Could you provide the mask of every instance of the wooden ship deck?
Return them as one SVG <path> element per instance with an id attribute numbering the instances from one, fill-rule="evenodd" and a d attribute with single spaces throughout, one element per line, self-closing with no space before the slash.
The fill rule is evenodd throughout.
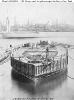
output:
<path id="1" fill-rule="evenodd" d="M 50 76 L 51 78 L 51 76 L 63 71 L 65 71 L 67 69 L 68 61 L 68 50 L 64 47 L 62 45 L 58 45 L 50 44 L 47 42 L 43 41 L 41 42 L 40 40 L 40 43 L 34 44 L 24 44 L 20 49 L 13 53 L 12 51 L 11 60 L 11 65 L 15 71 L 19 73 L 20 74 L 21 74 L 34 81 L 35 82 L 39 80 L 43 79 Z"/>

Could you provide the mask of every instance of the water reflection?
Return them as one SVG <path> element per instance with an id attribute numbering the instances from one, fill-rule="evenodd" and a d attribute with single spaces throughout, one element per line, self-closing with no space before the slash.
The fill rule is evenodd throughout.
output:
<path id="1" fill-rule="evenodd" d="M 43 94 L 44 95 L 46 93 L 50 94 L 48 93 L 51 92 L 53 90 L 54 90 L 62 85 L 67 79 L 67 71 L 66 69 L 65 73 L 60 73 L 54 76 L 53 75 L 50 79 L 49 77 L 45 79 L 40 81 L 36 84 L 33 82 L 29 80 L 25 77 L 17 73 L 12 69 L 11 72 L 12 81 L 14 85 L 16 85 L 19 89 L 23 89 L 21 90 L 31 95 L 42 95 Z"/>

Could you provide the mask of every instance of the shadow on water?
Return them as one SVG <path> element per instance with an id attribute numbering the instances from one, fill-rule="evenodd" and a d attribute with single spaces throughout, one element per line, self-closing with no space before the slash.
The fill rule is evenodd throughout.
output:
<path id="1" fill-rule="evenodd" d="M 65 81 L 67 80 L 67 71 L 68 73 L 67 69 L 64 73 L 55 74 L 57 75 L 53 76 L 50 78 L 49 77 L 44 79 L 40 81 L 36 84 L 30 80 L 23 76 L 17 73 L 12 69 L 11 71 L 12 83 L 13 81 L 15 86 L 16 84 L 18 88 L 21 89 L 23 90 L 21 91 L 28 92 L 28 94 L 32 95 L 36 95 L 40 94 L 38 95 L 50 92 L 53 90 L 54 90 L 62 85 L 64 82 Z"/>

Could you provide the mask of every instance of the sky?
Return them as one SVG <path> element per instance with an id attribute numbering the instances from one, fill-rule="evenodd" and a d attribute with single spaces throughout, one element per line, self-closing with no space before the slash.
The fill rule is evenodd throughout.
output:
<path id="1" fill-rule="evenodd" d="M 44 3 L 34 2 L 30 3 L 32 2 L 28 3 L 30 2 L 26 3 L 27 2 L 21 3 L 13 3 L 15 2 L 11 3 L 7 2 L 5 3 L 0 3 L 0 22 L 3 22 L 1 23 L 6 24 L 6 19 L 8 15 L 10 23 L 10 24 L 14 24 L 14 20 L 15 21 L 20 24 L 26 24 L 28 21 L 29 19 L 29 23 L 33 24 L 38 23 L 47 23 L 51 24 L 55 22 L 56 21 L 58 21 L 58 23 L 64 23 L 72 25 L 74 25 L 74 3 L 59 3 L 57 2 L 53 3 L 55 2 L 49 3 Z"/>

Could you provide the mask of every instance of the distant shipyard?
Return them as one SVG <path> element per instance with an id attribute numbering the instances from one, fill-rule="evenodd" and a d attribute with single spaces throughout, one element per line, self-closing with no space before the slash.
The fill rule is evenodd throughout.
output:
<path id="1" fill-rule="evenodd" d="M 53 24 L 50 24 L 50 21 L 46 22 L 45 24 L 39 23 L 34 24 L 28 20 L 29 21 L 25 24 L 23 24 L 21 25 L 17 23 L 19 22 L 15 21 L 14 20 L 14 25 L 11 25 L 10 27 L 10 22 L 8 16 L 6 19 L 6 25 L 0 21 L 0 32 L 6 32 L 9 26 L 10 31 L 12 32 L 16 32 L 20 31 L 21 32 L 26 31 L 39 32 L 74 32 L 74 26 L 72 25 L 70 25 L 64 22 L 60 23 L 59 24 L 57 20 L 51 23 Z"/>
<path id="2" fill-rule="evenodd" d="M 74 26 L 71 25 L 69 25 L 65 23 L 58 23 L 58 21 L 53 22 L 52 24 L 49 24 L 49 21 L 46 23 L 45 24 L 37 23 L 36 24 L 33 24 L 28 20 L 28 22 L 26 24 L 23 24 L 23 25 L 18 24 L 18 22 L 14 21 L 14 25 L 10 25 L 10 21 L 8 17 L 6 18 L 6 25 L 3 24 L 1 23 L 0 23 L 0 32 L 2 34 L 2 38 L 8 38 L 11 39 L 11 38 L 41 38 L 44 37 L 44 38 L 47 38 L 47 37 L 60 37 L 60 35 L 62 35 L 61 37 L 65 37 L 64 35 L 67 35 L 67 32 L 74 32 Z M 57 33 L 65 32 L 65 34 L 63 35 L 62 34 L 57 34 Z M 69 33 L 68 34 L 69 34 Z M 73 35 L 73 34 L 72 35 Z M 71 36 L 71 35 L 70 36 Z"/>

